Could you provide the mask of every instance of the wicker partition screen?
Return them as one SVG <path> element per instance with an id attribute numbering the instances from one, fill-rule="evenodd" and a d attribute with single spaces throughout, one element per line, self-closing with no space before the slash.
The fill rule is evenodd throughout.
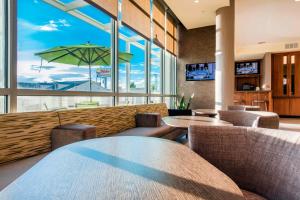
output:
<path id="1" fill-rule="evenodd" d="M 163 117 L 168 116 L 168 109 L 165 103 L 160 103 L 162 104 L 152 104 L 140 105 L 136 105 L 136 109 L 137 113 L 160 113 L 162 118 Z"/>
<path id="2" fill-rule="evenodd" d="M 96 126 L 97 134 L 98 137 L 106 136 L 107 135 L 117 133 L 135 127 L 135 118 L 136 110 L 134 106 L 121 106 L 119 107 L 105 107 L 101 108 L 81 109 L 61 111 L 59 113 L 58 111 L 61 124 L 76 123 L 82 124 L 86 124 Z"/>
<path id="3" fill-rule="evenodd" d="M 50 135 L 53 128 L 61 124 L 75 123 L 92 125 L 96 126 L 97 132 L 97 136 L 101 137 L 117 133 L 132 128 L 136 127 L 135 117 L 136 113 L 147 113 L 151 112 L 160 113 L 163 117 L 168 115 L 166 104 L 150 104 L 146 105 L 127 106 L 113 107 L 98 108 L 84 109 L 78 109 L 53 112 L 18 113 L 0 115 L 0 164 L 36 155 L 51 151 L 51 144 Z"/>
<path id="4" fill-rule="evenodd" d="M 59 121 L 57 113 L 53 112 L 38 112 L 34 113 L 20 113 L 0 115 L 0 164 L 36 155 L 50 151 L 51 147 L 50 135 L 51 131 L 54 127 L 59 125 Z"/>

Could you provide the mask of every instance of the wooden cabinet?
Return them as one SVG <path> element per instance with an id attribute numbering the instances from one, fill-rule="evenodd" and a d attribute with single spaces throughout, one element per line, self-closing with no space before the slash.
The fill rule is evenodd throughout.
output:
<path id="1" fill-rule="evenodd" d="M 272 91 L 247 91 L 249 92 L 243 91 L 236 91 L 234 94 L 234 101 L 236 105 L 251 105 L 260 106 L 261 108 L 261 110 L 266 110 L 265 107 L 265 103 L 262 102 L 266 102 L 267 111 L 272 111 L 273 109 Z M 254 102 L 257 101 L 259 102 Z"/>
<path id="2" fill-rule="evenodd" d="M 273 101 L 274 108 L 274 112 L 282 116 L 300 116 L 300 98 L 275 98 Z"/>
<path id="3" fill-rule="evenodd" d="M 288 53 L 281 53 L 272 55 L 272 87 L 274 103 L 274 111 L 280 115 L 293 116 L 300 116 L 300 52 L 292 52 Z"/>
<path id="4" fill-rule="evenodd" d="M 289 103 L 290 107 L 290 115 L 295 116 L 299 116 L 300 114 L 300 98 L 293 98 L 292 99 L 291 98 Z"/>
<path id="5" fill-rule="evenodd" d="M 276 98 L 278 99 L 273 99 L 273 106 L 274 112 L 275 112 L 280 115 L 289 115 L 290 113 L 290 100 L 285 98 L 279 99 L 281 98 Z"/>

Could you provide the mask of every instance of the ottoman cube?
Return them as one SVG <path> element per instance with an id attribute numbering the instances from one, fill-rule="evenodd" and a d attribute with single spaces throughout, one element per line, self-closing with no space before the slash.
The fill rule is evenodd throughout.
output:
<path id="1" fill-rule="evenodd" d="M 65 125 L 57 126 L 52 130 L 51 135 L 52 150 L 54 150 L 62 146 L 76 142 L 88 139 L 96 138 L 96 128 L 95 126 L 79 124 L 67 124 Z"/>

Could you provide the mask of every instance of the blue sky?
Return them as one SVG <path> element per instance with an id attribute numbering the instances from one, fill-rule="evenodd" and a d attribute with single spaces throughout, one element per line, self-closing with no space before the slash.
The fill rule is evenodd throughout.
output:
<path id="1" fill-rule="evenodd" d="M 88 42 L 102 46 L 111 47 L 111 38 L 110 33 L 91 25 L 40 0 L 18 0 L 18 81 L 27 82 L 51 82 L 88 80 L 88 67 L 82 67 L 43 62 L 41 70 L 40 69 L 41 63 L 40 58 L 33 54 L 48 49 L 58 46 L 84 44 Z M 145 75 L 144 66 L 144 50 L 131 45 L 131 53 L 134 55 L 131 61 L 131 81 L 136 83 L 139 88 L 145 85 L 144 79 Z M 110 27 L 111 18 L 103 12 L 91 6 L 87 6 L 79 9 L 79 11 L 100 22 Z M 121 65 L 119 71 L 121 87 L 124 87 L 126 72 L 124 65 Z M 133 36 L 137 34 L 126 27 L 121 27 L 120 33 Z M 159 73 L 158 58 L 153 58 L 152 62 L 153 66 L 153 73 Z M 96 80 L 96 69 L 101 66 L 92 68 L 92 79 Z M 125 42 L 121 40 L 119 51 L 125 51 Z M 63 0 L 62 2 L 68 3 L 73 0 Z M 146 41 L 140 40 L 141 45 Z"/>

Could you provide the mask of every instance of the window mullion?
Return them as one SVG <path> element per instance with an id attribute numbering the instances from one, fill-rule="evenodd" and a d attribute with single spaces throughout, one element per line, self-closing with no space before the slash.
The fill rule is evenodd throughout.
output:
<path id="1" fill-rule="evenodd" d="M 12 112 L 16 112 L 17 110 L 17 1 L 10 1 L 9 5 L 8 6 L 8 39 L 8 78 L 9 76 L 8 83 L 8 87 L 10 88 L 9 107 L 9 111 Z"/>

